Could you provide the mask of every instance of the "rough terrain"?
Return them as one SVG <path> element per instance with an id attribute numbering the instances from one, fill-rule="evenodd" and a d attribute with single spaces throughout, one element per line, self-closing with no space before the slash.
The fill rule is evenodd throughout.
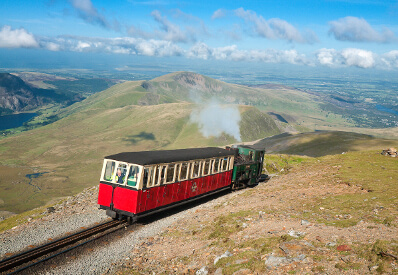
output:
<path id="1" fill-rule="evenodd" d="M 81 251 L 70 253 L 60 260 L 49 261 L 45 268 L 36 272 L 43 274 L 215 274 L 357 274 L 377 273 L 394 274 L 398 273 L 398 263 L 397 259 L 398 241 L 397 220 L 384 224 L 362 220 L 352 226 L 340 227 L 317 222 L 308 209 L 327 196 L 339 194 L 368 193 L 358 186 L 342 183 L 336 176 L 340 167 L 316 162 L 302 166 L 298 164 L 286 174 L 279 175 L 255 187 L 226 194 L 200 204 L 195 204 L 172 213 L 160 215 L 154 218 L 130 227 L 113 237 L 107 238 Z M 79 228 L 106 219 L 103 211 L 98 210 L 96 205 L 97 187 L 93 187 L 74 197 L 70 197 L 37 216 L 28 217 L 25 223 L 0 234 L 2 256 Z M 331 218 L 338 220 L 352 220 L 350 215 L 342 214 Z M 370 214 L 376 217 L 382 208 Z M 317 207 L 322 211 L 329 211 L 321 206 Z"/>

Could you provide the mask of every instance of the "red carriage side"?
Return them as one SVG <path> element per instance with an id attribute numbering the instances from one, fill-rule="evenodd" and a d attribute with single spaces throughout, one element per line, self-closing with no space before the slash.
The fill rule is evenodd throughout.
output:
<path id="1" fill-rule="evenodd" d="M 134 219 L 184 203 L 191 200 L 230 188 L 235 152 L 214 147 L 200 148 L 160 151 L 130 152 L 107 156 L 104 160 L 99 189 L 98 203 L 102 209 L 106 209 L 108 215 L 114 218 L 130 217 Z"/>

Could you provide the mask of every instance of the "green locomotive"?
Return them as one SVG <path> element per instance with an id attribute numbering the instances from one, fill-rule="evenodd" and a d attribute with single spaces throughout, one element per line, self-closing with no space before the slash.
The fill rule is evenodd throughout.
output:
<path id="1" fill-rule="evenodd" d="M 243 145 L 238 145 L 234 148 L 235 154 L 233 170 L 232 179 L 232 189 L 235 190 L 255 185 L 259 182 L 261 176 L 264 158 L 265 150 L 263 149 L 257 149 L 251 146 Z"/>

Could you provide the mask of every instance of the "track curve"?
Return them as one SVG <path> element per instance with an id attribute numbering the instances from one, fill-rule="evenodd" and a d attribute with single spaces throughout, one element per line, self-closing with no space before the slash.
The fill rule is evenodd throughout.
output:
<path id="1" fill-rule="evenodd" d="M 87 238 L 115 227 L 122 225 L 127 224 L 126 221 L 112 220 L 83 230 L 43 245 L 33 248 L 29 250 L 10 257 L 0 261 L 0 272 L 8 271 L 16 267 L 29 262 L 37 259 L 52 252 L 53 252 Z M 40 261 L 41 262 L 48 259 L 52 258 L 53 256 Z M 70 250 L 71 249 L 61 252 L 62 253 Z M 57 253 L 56 255 L 61 254 Z"/>

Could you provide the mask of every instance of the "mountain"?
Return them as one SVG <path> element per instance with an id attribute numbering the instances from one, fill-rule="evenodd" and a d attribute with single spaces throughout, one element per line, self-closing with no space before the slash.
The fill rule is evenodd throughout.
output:
<path id="1" fill-rule="evenodd" d="M 75 95 L 67 95 L 62 93 L 58 93 L 53 90 L 36 88 L 25 83 L 20 77 L 7 73 L 0 73 L 0 115 L 15 112 L 28 111 L 50 103 L 64 103 L 69 104 L 83 99 L 81 96 Z"/>

